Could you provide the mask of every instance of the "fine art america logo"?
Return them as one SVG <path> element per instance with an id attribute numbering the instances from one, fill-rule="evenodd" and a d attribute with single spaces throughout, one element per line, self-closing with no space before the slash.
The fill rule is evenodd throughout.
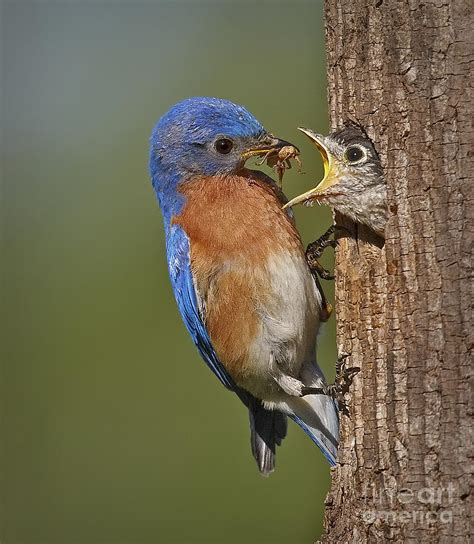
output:
<path id="1" fill-rule="evenodd" d="M 366 485 L 365 496 L 369 498 L 369 503 L 373 504 L 374 508 L 366 510 L 361 513 L 362 520 L 367 524 L 371 524 L 377 521 L 400 524 L 431 525 L 438 523 L 448 524 L 452 522 L 452 508 L 456 497 L 454 484 L 450 482 L 446 487 L 424 487 L 416 490 L 405 487 L 393 492 L 389 490 L 377 491 L 373 484 L 371 489 Z"/>

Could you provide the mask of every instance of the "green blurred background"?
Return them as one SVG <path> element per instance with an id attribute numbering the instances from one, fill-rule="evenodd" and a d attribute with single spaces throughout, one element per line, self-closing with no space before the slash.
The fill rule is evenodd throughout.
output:
<path id="1" fill-rule="evenodd" d="M 274 133 L 301 146 L 306 176 L 289 170 L 283 187 L 290 197 L 310 188 L 323 173 L 317 153 L 296 129 L 299 124 L 324 132 L 327 128 L 322 1 L 265 2 L 45 2 L 2 2 L 2 236 L 1 501 L 1 543 L 311 543 L 321 532 L 324 498 L 329 486 L 329 468 L 316 446 L 291 422 L 288 437 L 278 452 L 277 470 L 268 480 L 260 477 L 250 452 L 247 413 L 236 397 L 223 388 L 201 360 L 180 320 L 167 277 L 161 217 L 147 176 L 148 137 L 154 123 L 174 102 L 192 95 L 215 95 L 244 104 Z M 330 223 L 330 213 L 322 208 L 297 209 L 297 221 L 307 242 L 320 235 Z M 335 353 L 333 318 L 320 335 L 319 359 L 332 379 Z M 331 282 L 323 282 L 332 300 Z"/>

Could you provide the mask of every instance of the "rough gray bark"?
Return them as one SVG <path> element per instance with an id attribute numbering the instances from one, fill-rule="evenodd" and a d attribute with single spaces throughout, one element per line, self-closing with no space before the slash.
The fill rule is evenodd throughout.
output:
<path id="1" fill-rule="evenodd" d="M 364 126 L 382 156 L 387 181 L 390 216 L 385 246 L 379 249 L 366 228 L 358 227 L 343 218 L 337 219 L 351 229 L 354 236 L 342 239 L 336 258 L 336 307 L 339 350 L 352 354 L 348 364 L 362 368 L 351 390 L 351 419 L 343 417 L 341 446 L 325 516 L 325 543 L 406 542 L 469 542 L 471 534 L 472 437 L 470 363 L 473 336 L 471 307 L 472 245 L 474 184 L 472 106 L 469 102 L 473 59 L 473 4 L 469 1 L 325 0 L 330 116 L 333 130 L 350 117 Z"/>

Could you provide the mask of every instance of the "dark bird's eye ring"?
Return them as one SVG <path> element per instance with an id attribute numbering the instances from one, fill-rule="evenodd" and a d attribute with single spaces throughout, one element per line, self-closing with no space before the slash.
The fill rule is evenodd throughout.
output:
<path id="1" fill-rule="evenodd" d="M 344 156 L 345 160 L 350 164 L 354 165 L 364 163 L 367 159 L 367 153 L 363 146 L 355 144 L 349 146 L 345 151 Z"/>
<path id="2" fill-rule="evenodd" d="M 233 141 L 227 138 L 220 138 L 215 141 L 214 146 L 217 152 L 221 154 L 229 154 L 233 147 Z"/>

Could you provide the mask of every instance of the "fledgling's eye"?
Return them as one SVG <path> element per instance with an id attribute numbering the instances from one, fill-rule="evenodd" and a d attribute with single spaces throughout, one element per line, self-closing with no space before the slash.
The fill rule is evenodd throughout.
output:
<path id="1" fill-rule="evenodd" d="M 345 150 L 344 156 L 347 162 L 351 164 L 359 164 L 367 160 L 367 152 L 362 146 L 358 145 L 351 145 Z"/>
<path id="2" fill-rule="evenodd" d="M 216 140 L 214 145 L 217 152 L 221 154 L 227 154 L 231 151 L 233 147 L 233 141 L 227 138 L 220 138 Z"/>

